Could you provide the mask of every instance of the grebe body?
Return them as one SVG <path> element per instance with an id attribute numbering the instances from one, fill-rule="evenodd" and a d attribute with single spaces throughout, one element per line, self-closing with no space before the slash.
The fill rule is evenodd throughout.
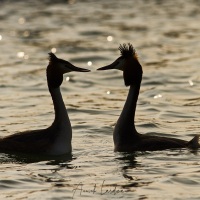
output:
<path id="1" fill-rule="evenodd" d="M 16 133 L 2 138 L 0 138 L 0 152 L 12 152 L 35 153 L 39 153 L 51 155 L 59 155 L 69 153 L 72 151 L 72 147 L 71 143 L 72 137 L 72 130 L 70 121 L 68 115 L 60 90 L 60 86 L 63 81 L 63 74 L 68 73 L 72 71 L 83 72 L 89 72 L 90 70 L 85 69 L 76 67 L 67 61 L 57 58 L 53 53 L 49 53 L 49 64 L 46 71 L 48 87 L 49 91 L 51 95 L 54 107 L 55 114 L 55 118 L 51 126 L 45 129 L 27 131 L 23 132 Z"/>
<path id="2" fill-rule="evenodd" d="M 143 151 L 152 151 L 169 149 L 180 148 L 189 148 L 196 149 L 200 147 L 199 142 L 199 136 L 197 135 L 189 142 L 184 140 L 173 138 L 155 136 L 151 136 L 143 134 L 138 133 L 135 127 L 135 116 L 136 106 L 139 94 L 142 77 L 143 72 L 142 67 L 138 60 L 135 50 L 131 44 L 125 45 L 120 45 L 119 49 L 121 53 L 121 56 L 115 60 L 112 64 L 100 68 L 97 70 L 102 70 L 117 69 L 122 71 L 124 80 L 126 86 L 130 86 L 127 98 L 120 116 L 115 126 L 113 134 L 114 146 L 114 150 L 122 152 Z"/>

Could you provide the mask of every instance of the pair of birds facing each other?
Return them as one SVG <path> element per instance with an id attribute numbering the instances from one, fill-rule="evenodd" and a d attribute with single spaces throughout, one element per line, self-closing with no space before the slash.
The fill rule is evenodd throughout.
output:
<path id="1" fill-rule="evenodd" d="M 13 152 L 36 153 L 51 155 L 59 155 L 69 153 L 72 151 L 72 147 L 71 143 L 72 137 L 72 130 L 71 125 L 60 90 L 60 86 L 63 81 L 63 74 L 73 71 L 82 72 L 89 72 L 90 70 L 74 66 L 70 62 L 57 58 L 53 53 L 49 53 L 49 63 L 46 71 L 48 88 L 52 98 L 55 114 L 55 118 L 51 126 L 45 129 L 21 132 L 1 138 L 0 139 L 0 152 Z M 119 118 L 115 126 L 113 134 L 114 146 L 115 151 L 123 152 L 146 151 L 152 151 L 169 149 L 186 148 L 197 149 L 200 147 L 199 142 L 199 135 L 195 136 L 192 140 L 188 141 L 180 139 L 146 135 L 138 133 L 135 127 L 135 116 L 136 106 L 139 94 L 143 71 L 136 54 L 135 50 L 131 44 L 126 45 L 124 44 L 119 47 L 121 54 L 122 55 L 111 64 L 100 68 L 97 70 L 105 70 L 116 69 L 122 71 L 124 80 L 126 86 L 130 86 L 127 98 Z"/>

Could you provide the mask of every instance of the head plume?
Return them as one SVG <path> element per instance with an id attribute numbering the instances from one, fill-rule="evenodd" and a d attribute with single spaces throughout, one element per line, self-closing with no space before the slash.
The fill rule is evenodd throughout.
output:
<path id="1" fill-rule="evenodd" d="M 140 83 L 142 78 L 142 68 L 138 60 L 136 52 L 132 44 L 128 43 L 127 45 L 125 44 L 119 46 L 119 51 L 120 49 L 121 55 L 123 58 L 124 56 L 126 60 L 128 60 L 126 64 L 124 66 L 123 73 L 125 85 L 128 86 L 132 84 Z"/>
<path id="2" fill-rule="evenodd" d="M 49 54 L 49 62 L 52 63 L 58 60 L 59 59 L 55 56 L 56 55 L 51 52 L 47 54 Z"/>
<path id="3" fill-rule="evenodd" d="M 122 44 L 121 46 L 121 43 L 118 49 L 120 50 L 122 56 L 128 58 L 126 57 L 136 56 L 136 52 L 133 46 L 131 46 L 133 45 L 129 43 L 126 45 L 127 44 Z"/>

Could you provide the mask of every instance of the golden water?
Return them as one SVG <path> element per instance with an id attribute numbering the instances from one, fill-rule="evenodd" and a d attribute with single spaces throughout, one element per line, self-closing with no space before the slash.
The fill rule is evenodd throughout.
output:
<path id="1" fill-rule="evenodd" d="M 66 75 L 62 87 L 63 98 L 66 104 L 73 128 L 73 155 L 51 158 L 36 156 L 0 154 L 0 199 L 95 199 L 99 200 L 110 199 L 182 199 L 200 199 L 199 187 L 200 183 L 200 160 L 199 151 L 195 152 L 184 150 L 150 152 L 131 154 L 114 153 L 112 137 L 113 128 L 123 106 L 128 90 L 124 85 L 121 72 L 113 71 L 98 72 L 97 68 L 111 63 L 119 56 L 118 47 L 120 43 L 132 43 L 138 53 L 144 72 L 136 116 L 136 123 L 139 133 L 147 133 L 189 140 L 195 135 L 199 134 L 200 96 L 200 74 L 199 70 L 200 62 L 200 2 L 196 0 L 185 0 L 167 1 L 157 0 L 93 1 L 62 1 L 15 1 L 11 0 L 0 2 L 0 102 L 0 135 L 5 136 L 20 131 L 45 128 L 51 124 L 54 117 L 52 103 L 46 84 L 45 70 L 48 63 L 47 52 L 54 51 L 58 57 L 68 60 L 77 66 L 91 69 L 92 73 L 71 73 Z"/>

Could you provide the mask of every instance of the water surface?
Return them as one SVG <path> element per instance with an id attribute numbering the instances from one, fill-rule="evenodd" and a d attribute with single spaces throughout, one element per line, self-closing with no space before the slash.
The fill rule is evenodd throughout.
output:
<path id="1" fill-rule="evenodd" d="M 92 73 L 72 73 L 65 75 L 65 80 L 62 85 L 62 93 L 73 127 L 73 154 L 56 157 L 30 156 L 22 154 L 0 154 L 0 199 L 7 199 L 81 199 L 136 199 L 199 199 L 200 172 L 199 168 L 200 160 L 199 151 L 195 152 L 186 149 L 180 150 L 171 150 L 130 154 L 114 153 L 113 148 L 112 134 L 114 125 L 122 109 L 128 90 L 124 85 L 121 72 L 115 71 L 96 72 L 97 68 L 113 62 L 119 55 L 118 46 L 122 43 L 132 43 L 136 49 L 143 67 L 143 77 L 136 115 L 136 124 L 139 132 L 189 140 L 195 135 L 199 134 L 200 76 L 199 70 L 200 62 L 200 2 L 196 0 L 158 1 L 136 0 L 116 1 L 112 0 L 106 1 L 73 1 L 14 1 L 0 1 L 0 44 L 1 48 L 0 61 L 0 135 L 5 136 L 20 131 L 44 128 L 50 125 L 54 117 L 52 102 L 47 89 L 45 71 L 48 61 L 48 52 L 53 51 L 57 56 L 67 60 L 78 66 L 91 69 Z"/>

